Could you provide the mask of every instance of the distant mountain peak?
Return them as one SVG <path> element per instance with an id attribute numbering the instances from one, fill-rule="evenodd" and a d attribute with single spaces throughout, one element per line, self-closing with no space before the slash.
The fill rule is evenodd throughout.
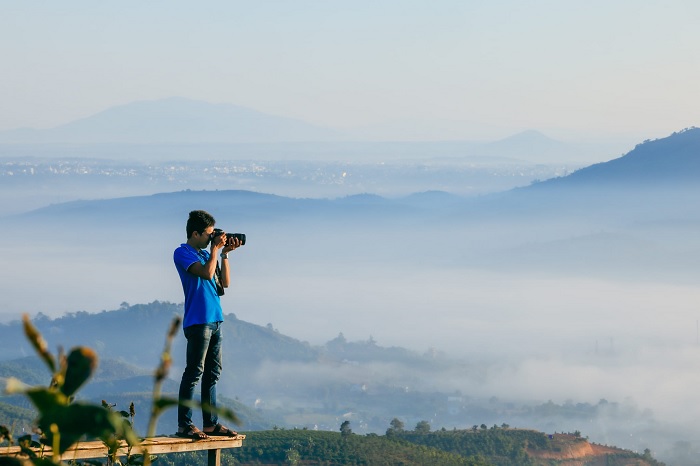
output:
<path id="1" fill-rule="evenodd" d="M 336 130 L 313 125 L 297 119 L 267 114 L 248 108 L 227 103 L 213 103 L 181 97 L 171 97 L 162 99 L 138 101 L 109 108 L 90 116 L 56 127 L 44 130 L 17 130 L 0 132 L 0 142 L 25 143 L 236 143 L 263 143 L 321 141 L 331 141 L 341 139 L 340 133 Z"/>
<path id="2" fill-rule="evenodd" d="M 497 147 L 530 147 L 536 150 L 540 150 L 545 149 L 549 150 L 554 149 L 558 149 L 565 150 L 567 146 L 562 142 L 549 137 L 537 130 L 530 129 L 517 133 L 513 135 L 497 141 L 495 141 L 490 145 Z"/>
<path id="3" fill-rule="evenodd" d="M 551 138 L 536 130 L 530 129 L 513 135 L 484 145 L 482 152 L 486 155 L 491 155 L 506 154 L 510 157 L 536 161 L 542 163 L 556 160 L 564 162 L 570 160 L 577 155 L 573 146 Z"/>

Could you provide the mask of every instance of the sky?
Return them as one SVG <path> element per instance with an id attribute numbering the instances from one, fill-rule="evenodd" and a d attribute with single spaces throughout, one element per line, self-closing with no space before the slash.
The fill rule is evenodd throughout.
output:
<path id="1" fill-rule="evenodd" d="M 333 128 L 357 129 L 382 139 L 447 139 L 492 140 L 532 128 L 565 141 L 640 140 L 659 137 L 700 123 L 700 27 L 700 3 L 691 0 L 539 1 L 395 0 L 369 1 L 276 0 L 252 2 L 219 0 L 199 4 L 173 0 L 102 2 L 67 0 L 59 2 L 24 2 L 0 0 L 0 56 L 3 64 L 0 79 L 0 131 L 23 127 L 48 128 L 89 116 L 115 105 L 178 96 L 218 103 L 230 103 Z"/>

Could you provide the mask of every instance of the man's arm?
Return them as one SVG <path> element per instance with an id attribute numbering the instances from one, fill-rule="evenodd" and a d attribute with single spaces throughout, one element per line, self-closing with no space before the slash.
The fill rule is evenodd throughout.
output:
<path id="1" fill-rule="evenodd" d="M 224 248 L 226 240 L 225 233 L 212 239 L 209 258 L 205 264 L 201 264 L 199 261 L 192 264 L 187 270 L 190 273 L 206 280 L 210 280 L 214 277 L 218 256 L 219 249 Z"/>
<path id="2" fill-rule="evenodd" d="M 215 254 L 211 254 L 207 262 L 204 264 L 198 261 L 193 263 L 187 270 L 187 272 L 206 280 L 211 280 L 214 275 L 216 267 L 216 262 L 217 262 Z"/>

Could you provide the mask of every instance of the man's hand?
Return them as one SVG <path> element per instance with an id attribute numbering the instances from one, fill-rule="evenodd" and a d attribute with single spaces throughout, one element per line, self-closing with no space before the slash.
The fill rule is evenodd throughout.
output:
<path id="1" fill-rule="evenodd" d="M 236 238 L 231 238 L 231 239 L 225 246 L 222 252 L 227 253 L 236 249 L 241 246 L 241 243 L 240 239 Z"/>
<path id="2" fill-rule="evenodd" d="M 211 254 L 214 255 L 218 249 L 224 248 L 226 245 L 226 241 L 227 239 L 225 231 L 221 231 L 218 235 L 214 236 L 211 241 Z"/>

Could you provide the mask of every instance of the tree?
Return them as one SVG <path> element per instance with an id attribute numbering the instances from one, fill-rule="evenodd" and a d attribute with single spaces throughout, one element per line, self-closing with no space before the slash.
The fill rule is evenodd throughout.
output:
<path id="1" fill-rule="evenodd" d="M 388 435 L 400 433 L 404 431 L 404 423 L 400 420 L 397 418 L 393 418 L 390 423 L 390 427 L 387 429 L 386 434 Z"/>
<path id="2" fill-rule="evenodd" d="M 301 457 L 298 451 L 292 448 L 289 449 L 285 451 L 285 458 L 288 464 L 292 465 L 296 465 L 300 463 Z"/>
<path id="3" fill-rule="evenodd" d="M 431 429 L 430 425 L 427 421 L 423 420 L 417 423 L 415 429 L 413 430 L 417 433 L 424 434 L 430 433 Z"/>
<path id="4" fill-rule="evenodd" d="M 353 433 L 350 427 L 350 421 L 346 420 L 341 424 L 340 429 L 341 435 L 344 437 L 348 436 Z"/>

